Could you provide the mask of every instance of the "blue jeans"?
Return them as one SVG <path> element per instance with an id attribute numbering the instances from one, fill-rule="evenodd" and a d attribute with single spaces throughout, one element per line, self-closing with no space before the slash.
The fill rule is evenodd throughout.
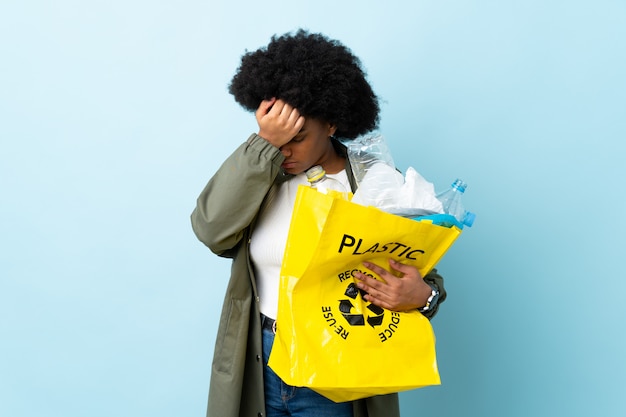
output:
<path id="1" fill-rule="evenodd" d="M 263 329 L 262 337 L 263 341 L 264 376 L 265 402 L 267 417 L 353 417 L 353 407 L 351 402 L 336 403 L 308 388 L 304 387 L 296 387 L 285 384 L 267 365 L 274 338 L 273 332 L 267 329 Z"/>

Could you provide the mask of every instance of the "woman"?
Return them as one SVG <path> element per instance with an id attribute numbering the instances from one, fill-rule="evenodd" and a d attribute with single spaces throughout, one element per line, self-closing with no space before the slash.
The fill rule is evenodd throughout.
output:
<path id="1" fill-rule="evenodd" d="M 329 175 L 339 180 L 352 190 L 356 187 L 344 147 L 334 137 L 350 140 L 377 127 L 379 111 L 378 100 L 366 79 L 359 60 L 345 46 L 320 34 L 301 31 L 273 38 L 267 47 L 245 54 L 228 90 L 246 110 L 254 111 L 259 129 L 224 162 L 199 196 L 192 218 L 192 225 L 197 237 L 218 255 L 233 258 L 232 272 L 225 298 L 215 348 L 207 415 L 211 417 L 268 416 L 394 417 L 400 415 L 397 394 L 379 396 L 347 403 L 335 403 L 306 388 L 288 386 L 266 366 L 274 336 L 272 330 L 277 309 L 279 273 L 297 187 L 307 182 L 304 171 L 315 165 L 321 165 Z M 434 271 L 422 278 L 416 269 L 390 260 L 390 266 L 402 275 L 400 279 L 375 265 L 365 265 L 385 280 L 378 281 L 361 274 L 356 275 L 359 287 L 368 293 L 366 299 L 376 305 L 396 311 L 422 308 L 428 318 L 437 311 L 436 294 L 440 303 L 445 297 L 442 278 Z"/>

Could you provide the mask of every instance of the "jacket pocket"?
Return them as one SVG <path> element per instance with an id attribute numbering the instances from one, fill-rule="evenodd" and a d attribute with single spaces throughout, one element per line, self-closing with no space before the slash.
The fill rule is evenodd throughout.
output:
<path id="1" fill-rule="evenodd" d="M 245 358 L 246 341 L 242 331 L 245 327 L 242 322 L 244 314 L 244 300 L 235 299 L 231 299 L 226 309 L 222 313 L 218 330 L 216 348 L 213 363 L 214 369 L 221 373 L 232 374 L 233 365 L 237 358 Z"/>

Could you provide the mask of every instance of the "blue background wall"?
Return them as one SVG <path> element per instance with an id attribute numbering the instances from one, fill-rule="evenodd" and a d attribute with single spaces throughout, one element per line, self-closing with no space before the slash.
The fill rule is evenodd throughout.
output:
<path id="1" fill-rule="evenodd" d="M 458 176 L 469 182 L 465 205 L 479 214 L 475 227 L 467 230 L 439 266 L 451 295 L 435 320 L 442 385 L 401 394 L 404 415 L 475 416 L 626 416 L 626 360 L 623 256 L 626 113 L 625 3 L 621 1 L 384 1 L 250 2 L 109 0 L 84 2 L 4 1 L 0 6 L 0 416 L 199 416 L 204 414 L 214 336 L 230 263 L 212 255 L 193 237 L 188 219 L 198 193 L 223 159 L 257 127 L 253 117 L 239 108 L 225 90 L 243 52 L 266 44 L 271 35 L 303 27 L 339 38 L 360 57 L 383 104 L 381 128 L 401 169 L 412 166 L 441 189 Z"/>

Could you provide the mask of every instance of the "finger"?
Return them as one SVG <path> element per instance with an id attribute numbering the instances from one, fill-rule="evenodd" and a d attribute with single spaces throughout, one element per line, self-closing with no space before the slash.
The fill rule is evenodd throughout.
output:
<path id="1" fill-rule="evenodd" d="M 288 103 L 281 100 L 279 101 L 281 102 L 280 115 L 282 116 L 286 119 L 288 119 L 291 113 L 294 109 L 295 108 Z"/>
<path id="2" fill-rule="evenodd" d="M 262 119 L 266 117 L 267 115 L 272 109 L 277 99 L 273 98 L 268 100 L 263 100 L 260 104 L 256 112 L 255 111 L 255 116 L 258 123 L 261 123 Z"/>
<path id="3" fill-rule="evenodd" d="M 406 265 L 396 261 L 396 260 L 390 258 L 389 260 L 389 264 L 391 268 L 395 271 L 399 272 L 403 275 L 413 275 L 417 274 L 418 275 L 416 276 L 421 278 L 421 274 L 419 272 L 415 267 L 410 265 Z"/>
<path id="4" fill-rule="evenodd" d="M 369 262 L 363 262 L 363 265 L 368 269 L 375 273 L 380 277 L 384 279 L 383 277 L 386 276 L 390 275 L 388 271 L 381 267 L 373 263 Z"/>
<path id="5" fill-rule="evenodd" d="M 371 293 L 366 293 L 363 298 L 367 301 L 373 304 L 378 306 L 389 310 L 393 309 L 393 307 L 386 299 L 384 295 L 385 294 Z"/>
<path id="6" fill-rule="evenodd" d="M 286 125 L 290 126 L 290 130 L 294 137 L 296 135 L 303 129 L 306 120 L 305 117 L 300 115 L 298 111 L 294 109 L 289 118 Z"/>
<path id="7" fill-rule="evenodd" d="M 292 108 L 291 112 L 288 115 L 287 120 L 287 125 L 291 127 L 291 131 L 296 134 L 301 130 L 305 122 L 305 118 L 302 116 L 297 108 Z"/>
<path id="8" fill-rule="evenodd" d="M 306 120 L 304 116 L 298 116 L 298 117 L 294 125 L 294 129 L 296 132 L 300 132 L 304 125 Z"/>
<path id="9" fill-rule="evenodd" d="M 284 115 L 287 120 L 293 125 L 297 122 L 301 115 L 298 109 L 287 104 L 283 109 L 281 116 Z M 291 110 L 286 110 L 289 108 Z"/>
<path id="10" fill-rule="evenodd" d="M 357 271 L 355 271 L 353 276 L 358 279 L 357 286 L 361 289 L 368 292 L 372 290 L 372 289 L 381 290 L 385 284 L 385 283 L 378 280 L 372 277 Z"/>
<path id="11" fill-rule="evenodd" d="M 279 99 L 275 104 L 272 110 L 275 110 L 275 115 L 278 117 L 284 118 L 284 114 L 288 111 L 290 111 L 291 110 L 286 110 L 286 107 L 290 107 L 289 104 L 284 101 Z"/>
<path id="12" fill-rule="evenodd" d="M 276 98 L 272 98 L 268 100 L 263 100 L 259 105 L 256 112 L 258 116 L 262 116 L 268 113 L 269 109 L 273 106 L 276 101 Z"/>

